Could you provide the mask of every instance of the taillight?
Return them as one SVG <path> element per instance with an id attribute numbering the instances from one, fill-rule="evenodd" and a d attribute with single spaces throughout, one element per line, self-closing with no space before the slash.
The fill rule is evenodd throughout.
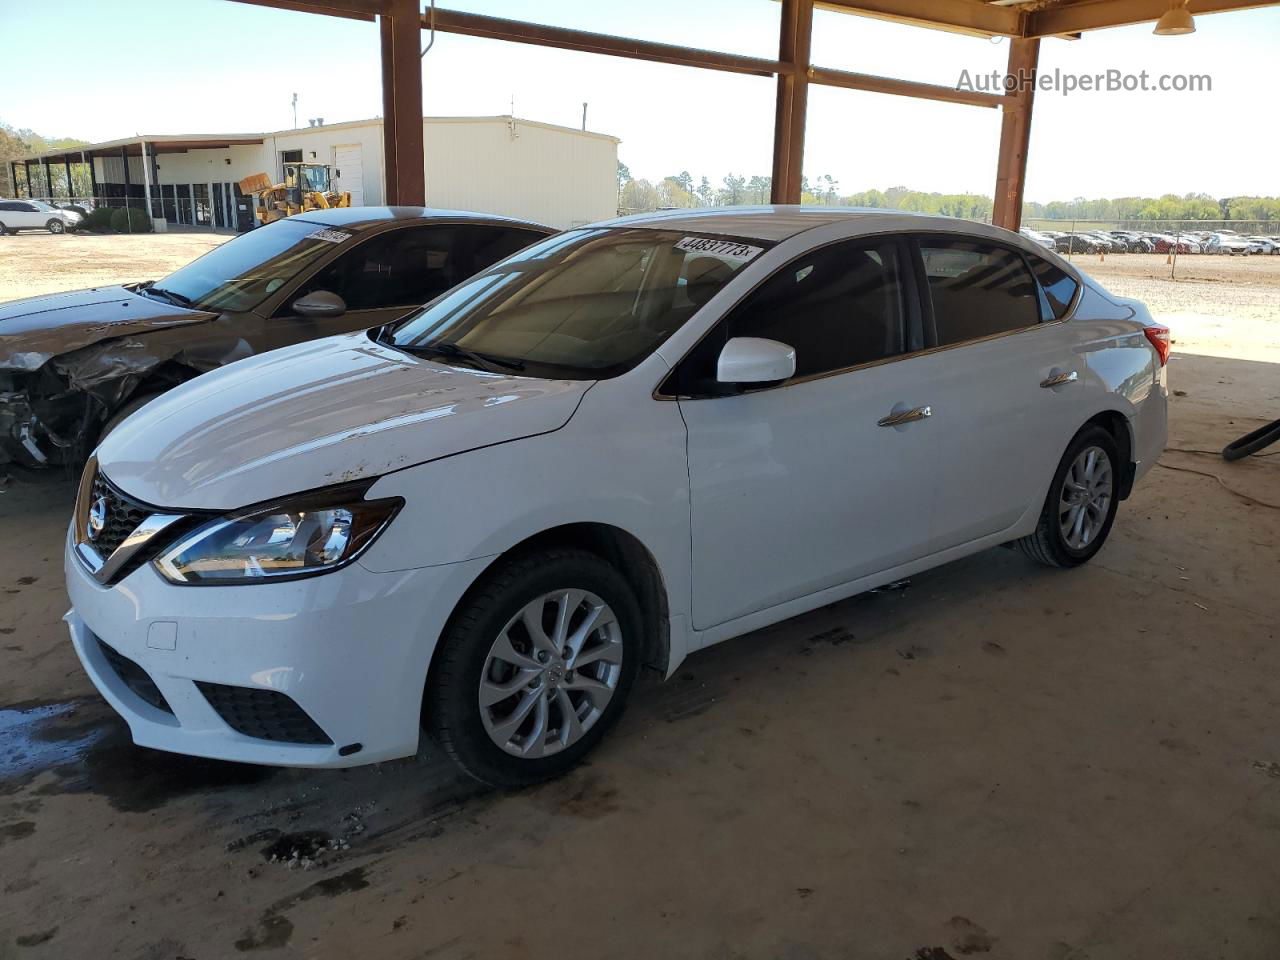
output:
<path id="1" fill-rule="evenodd" d="M 1157 325 L 1144 327 L 1144 334 L 1158 355 L 1161 368 L 1166 365 L 1170 349 L 1170 332 L 1169 328 Z"/>

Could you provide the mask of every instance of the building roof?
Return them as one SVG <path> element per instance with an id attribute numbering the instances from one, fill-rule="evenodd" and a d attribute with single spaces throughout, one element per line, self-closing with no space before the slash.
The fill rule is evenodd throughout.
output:
<path id="1" fill-rule="evenodd" d="M 141 156 L 144 141 L 149 155 L 153 149 L 158 154 L 185 152 L 192 149 L 221 149 L 241 145 L 261 145 L 268 139 L 311 134 L 324 131 L 382 124 L 382 117 L 258 133 L 210 134 L 139 134 L 129 137 L 69 148 L 65 147 L 17 158 L 15 162 L 47 160 L 51 163 L 80 162 L 82 156 L 119 155 L 122 149 L 128 156 Z M 619 138 L 607 134 L 506 115 L 423 117 L 425 124 L 502 122 L 547 129 L 584 137 L 621 142 Z"/>

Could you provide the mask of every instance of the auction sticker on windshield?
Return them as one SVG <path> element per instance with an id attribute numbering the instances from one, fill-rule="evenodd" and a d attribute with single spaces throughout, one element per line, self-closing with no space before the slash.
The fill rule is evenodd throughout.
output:
<path id="1" fill-rule="evenodd" d="M 747 262 L 762 252 L 763 248 L 735 241 L 721 240 L 699 237 L 685 237 L 676 243 L 675 249 L 691 253 L 700 253 L 714 256 L 730 261 Z"/>
<path id="2" fill-rule="evenodd" d="M 307 239 L 319 240 L 331 243 L 341 243 L 351 238 L 352 234 L 340 230 L 326 229 L 321 229 L 305 235 Z"/>

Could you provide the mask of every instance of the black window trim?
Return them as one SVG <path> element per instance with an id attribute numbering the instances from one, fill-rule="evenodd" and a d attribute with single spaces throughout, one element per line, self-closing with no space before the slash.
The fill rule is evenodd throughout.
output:
<path id="1" fill-rule="evenodd" d="M 916 342 L 925 343 L 919 286 L 909 278 L 911 249 L 906 235 L 898 232 L 884 232 L 839 237 L 806 249 L 766 275 L 735 301 L 723 314 L 685 353 L 653 391 L 654 400 L 703 400 L 763 392 L 842 375 L 920 355 L 925 349 L 910 350 L 910 345 Z M 722 390 L 696 394 L 683 394 L 675 390 L 675 384 L 684 365 L 701 344 L 730 320 L 739 307 L 775 276 L 815 252 L 840 243 L 858 242 L 867 245 L 882 245 L 887 241 L 893 242 L 898 267 L 897 272 L 908 350 L 900 354 L 799 377 L 793 377 L 781 383 L 749 387 L 726 387 Z"/>
<path id="2" fill-rule="evenodd" d="M 1042 320 L 1035 324 L 953 344 L 938 346 L 932 311 L 932 301 L 920 247 L 921 240 L 940 238 L 990 244 L 1018 254 L 1035 282 L 1042 305 L 1046 294 L 1029 260 L 1030 254 L 1013 243 L 961 231 L 941 229 L 918 229 L 907 231 L 890 231 L 841 237 L 808 249 L 759 281 L 728 308 L 718 322 L 709 328 L 685 353 L 653 390 L 652 399 L 663 401 L 703 400 L 786 388 L 793 385 L 845 374 L 876 366 L 916 358 L 1071 321 L 1082 297 L 1084 281 L 1072 273 L 1066 272 L 1077 284 L 1072 299 L 1061 317 Z M 854 240 L 864 240 L 870 243 L 887 239 L 893 239 L 898 248 L 900 282 L 904 285 L 903 296 L 909 344 L 919 335 L 921 348 L 890 357 L 759 387 L 702 394 L 681 394 L 673 389 L 681 368 L 702 342 L 728 320 L 741 304 L 777 273 L 814 251 L 833 244 Z"/>

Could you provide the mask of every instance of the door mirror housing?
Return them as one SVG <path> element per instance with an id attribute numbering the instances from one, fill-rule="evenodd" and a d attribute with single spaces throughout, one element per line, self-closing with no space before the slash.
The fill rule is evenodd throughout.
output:
<path id="1" fill-rule="evenodd" d="M 755 385 L 784 382 L 794 376 L 796 368 L 796 353 L 793 347 L 775 340 L 752 337 L 736 337 L 729 340 L 722 349 L 717 364 L 717 381 L 722 384 L 741 385 L 747 384 Z"/>
<path id="2" fill-rule="evenodd" d="M 304 295 L 292 302 L 291 309 L 298 316 L 317 318 L 326 318 L 340 316 L 346 312 L 347 306 L 342 297 L 329 291 L 319 290 Z"/>

